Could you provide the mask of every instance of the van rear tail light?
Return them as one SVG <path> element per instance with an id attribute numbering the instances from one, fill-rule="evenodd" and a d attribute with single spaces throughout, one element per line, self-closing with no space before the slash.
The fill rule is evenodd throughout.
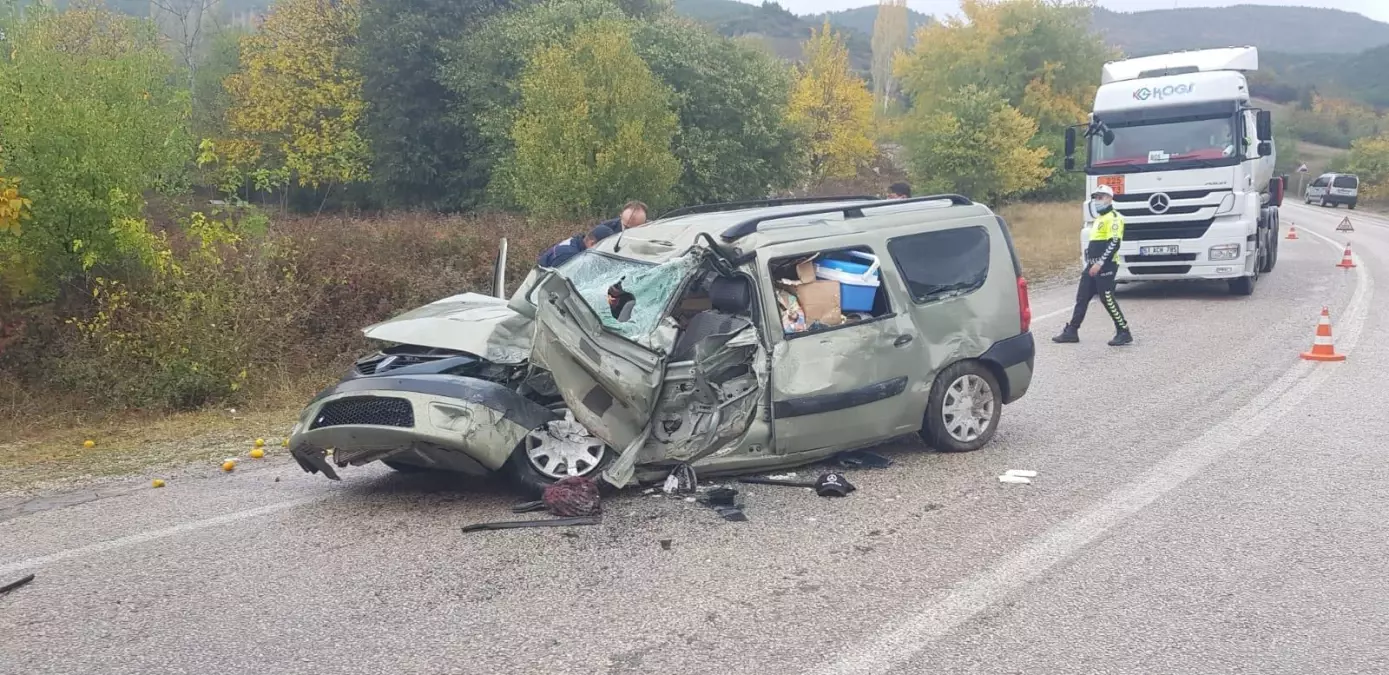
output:
<path id="1" fill-rule="evenodd" d="M 1032 311 L 1030 307 L 1030 303 L 1026 279 L 1022 277 L 1018 277 L 1017 282 L 1017 287 L 1020 318 L 1021 332 L 1026 332 L 1030 330 L 1030 325 L 1032 318 Z"/>

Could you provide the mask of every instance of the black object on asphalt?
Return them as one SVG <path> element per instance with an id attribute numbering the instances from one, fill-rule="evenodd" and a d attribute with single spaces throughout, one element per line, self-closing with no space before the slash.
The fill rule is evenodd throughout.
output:
<path id="1" fill-rule="evenodd" d="M 547 504 L 542 500 L 521 503 L 512 507 L 512 512 L 517 514 L 544 511 L 548 509 Z"/>
<path id="2" fill-rule="evenodd" d="M 696 471 L 691 464 L 681 463 L 674 468 L 666 479 L 663 489 L 667 494 L 688 494 L 696 491 L 698 483 Z"/>
<path id="3" fill-rule="evenodd" d="M 541 520 L 507 521 L 471 524 L 461 528 L 463 533 L 482 531 L 542 527 L 559 527 L 597 525 L 601 523 L 601 516 L 582 516 Z"/>
<path id="4" fill-rule="evenodd" d="M 718 487 L 710 490 L 697 500 L 714 510 L 725 520 L 732 522 L 746 522 L 748 519 L 737 500 L 738 490 L 727 487 Z"/>
<path id="5" fill-rule="evenodd" d="M 815 485 L 815 489 L 820 496 L 828 497 L 835 496 L 842 497 L 847 495 L 856 489 L 843 475 L 833 472 L 827 472 L 819 477 Z"/>
<path id="6" fill-rule="evenodd" d="M 815 488 L 818 484 L 814 481 L 803 481 L 762 477 L 745 477 L 739 479 L 739 482 L 747 484 L 757 484 L 806 488 Z"/>
<path id="7" fill-rule="evenodd" d="M 32 573 L 16 581 L 0 586 L 0 595 L 6 594 L 23 586 L 31 582 L 35 579 L 35 574 Z"/>
<path id="8" fill-rule="evenodd" d="M 865 468 L 880 469 L 890 467 L 894 461 L 875 453 L 859 450 L 840 453 L 836 458 L 837 464 L 844 468 Z"/>

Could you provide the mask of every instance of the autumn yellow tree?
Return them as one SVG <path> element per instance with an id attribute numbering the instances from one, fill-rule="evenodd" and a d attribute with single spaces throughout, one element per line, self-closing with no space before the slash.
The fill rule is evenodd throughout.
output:
<path id="1" fill-rule="evenodd" d="M 908 44 L 909 18 L 909 11 L 904 0 L 882 0 L 879 5 L 871 42 L 872 54 L 872 71 L 874 98 L 880 109 L 885 110 L 898 92 L 898 85 L 894 72 L 894 62 L 899 53 L 905 50 Z"/>
<path id="2" fill-rule="evenodd" d="M 814 31 L 805 45 L 805 62 L 801 67 L 791 98 L 788 115 L 790 122 L 801 128 L 807 140 L 810 177 L 817 184 L 827 178 L 852 176 L 875 156 L 876 148 L 873 138 L 873 98 L 864 81 L 851 72 L 848 49 L 842 37 L 832 31 L 827 21 L 820 30 Z"/>
<path id="3" fill-rule="evenodd" d="M 986 202 L 1004 198 L 1040 187 L 1052 171 L 1044 164 L 1049 152 L 1046 148 L 1030 147 L 1028 142 L 1037 133 L 1037 123 L 993 93 L 970 85 L 943 100 L 934 110 L 914 115 L 908 119 L 904 143 L 909 171 L 922 192 L 955 192 Z"/>
<path id="4" fill-rule="evenodd" d="M 258 168 L 299 185 L 315 187 L 364 181 L 368 176 L 369 152 L 361 132 L 364 109 L 361 74 L 352 66 L 353 50 L 360 24 L 360 0 L 279 0 L 258 31 L 242 39 L 242 70 L 227 78 L 225 85 L 231 99 L 227 120 L 235 137 L 210 148 L 205 144 L 201 159 L 204 164 L 214 160 L 246 168 Z"/>

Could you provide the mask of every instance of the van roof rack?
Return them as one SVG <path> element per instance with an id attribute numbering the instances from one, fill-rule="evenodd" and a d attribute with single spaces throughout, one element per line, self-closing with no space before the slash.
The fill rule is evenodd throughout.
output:
<path id="1" fill-rule="evenodd" d="M 956 194 L 942 194 L 893 200 L 877 200 L 870 204 L 855 205 L 846 207 L 825 208 L 758 216 L 740 222 L 726 229 L 720 236 L 725 242 L 732 242 L 758 232 L 762 223 L 776 220 L 826 214 L 841 213 L 845 219 L 865 217 L 862 210 L 887 206 L 948 200 L 955 206 L 966 206 L 974 204 L 969 198 Z"/>
<path id="2" fill-rule="evenodd" d="M 854 195 L 850 196 L 804 197 L 773 198 L 757 200 L 704 204 L 678 208 L 662 214 L 657 220 L 686 215 L 741 209 L 746 208 L 769 207 L 798 204 L 810 204 L 841 201 L 871 201 L 879 198 L 865 195 Z"/>

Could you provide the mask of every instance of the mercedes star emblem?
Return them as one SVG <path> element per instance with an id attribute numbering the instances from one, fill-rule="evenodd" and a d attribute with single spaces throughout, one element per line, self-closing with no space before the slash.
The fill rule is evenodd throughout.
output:
<path id="1" fill-rule="evenodd" d="M 1167 211 L 1170 205 L 1170 199 L 1168 195 L 1164 193 L 1155 193 L 1148 199 L 1148 205 L 1151 211 L 1155 214 L 1161 214 Z"/>

